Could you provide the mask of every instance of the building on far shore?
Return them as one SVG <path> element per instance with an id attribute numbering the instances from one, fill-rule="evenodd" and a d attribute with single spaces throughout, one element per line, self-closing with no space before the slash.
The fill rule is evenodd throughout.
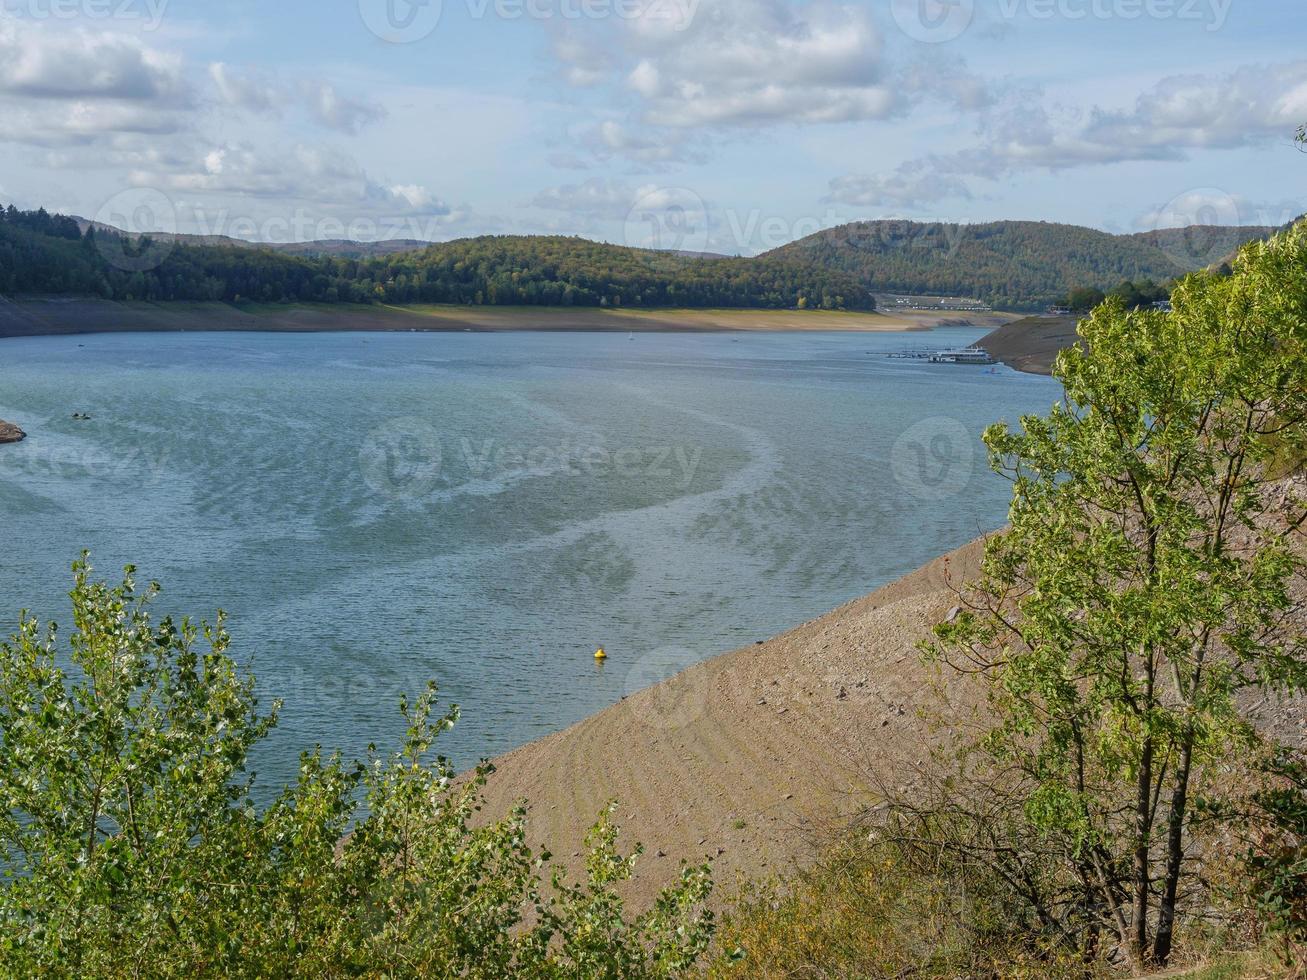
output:
<path id="1" fill-rule="evenodd" d="M 963 297 L 920 296 L 899 294 L 876 295 L 878 307 L 883 310 L 888 309 L 919 311 L 991 312 L 993 307 L 978 299 Z"/>

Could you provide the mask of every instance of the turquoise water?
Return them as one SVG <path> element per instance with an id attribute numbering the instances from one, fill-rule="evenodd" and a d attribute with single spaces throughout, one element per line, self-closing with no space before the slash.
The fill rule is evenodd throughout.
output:
<path id="1" fill-rule="evenodd" d="M 104 576 L 129 561 L 165 585 L 164 609 L 207 615 L 220 606 L 229 613 L 234 655 L 258 675 L 262 697 L 287 701 L 279 728 L 258 759 L 261 780 L 283 781 L 293 773 L 299 749 L 318 743 L 354 753 L 397 736 L 397 697 L 434 677 L 465 714 L 444 748 L 462 766 L 565 726 L 674 670 L 812 618 L 1003 522 L 1007 484 L 988 472 L 977 437 L 987 422 L 1047 409 L 1060 391 L 1055 382 L 1002 369 L 938 366 L 884 358 L 886 350 L 970 343 L 981 331 L 953 328 L 926 334 L 518 334 L 119 335 L 0 340 L 0 417 L 21 423 L 30 439 L 0 450 L 0 615 L 13 624 L 21 607 L 65 621 L 70 562 L 85 547 Z M 612 655 L 602 668 L 591 657 L 600 644 Z"/>

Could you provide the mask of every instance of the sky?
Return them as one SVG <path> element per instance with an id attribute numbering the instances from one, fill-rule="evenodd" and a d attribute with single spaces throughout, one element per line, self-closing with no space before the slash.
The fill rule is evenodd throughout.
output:
<path id="1" fill-rule="evenodd" d="M 1292 139 L 1307 117 L 1307 4 L 1299 0 L 452 0 L 0 0 L 0 201 L 94 218 L 131 230 L 221 234 L 261 241 L 407 238 L 441 240 L 483 234 L 562 233 L 637 246 L 750 255 L 848 221 L 883 218 L 961 222 L 1019 219 L 1064 222 L 1123 232 L 1198 224 L 1281 224 L 1307 210 L 1307 158 Z"/>

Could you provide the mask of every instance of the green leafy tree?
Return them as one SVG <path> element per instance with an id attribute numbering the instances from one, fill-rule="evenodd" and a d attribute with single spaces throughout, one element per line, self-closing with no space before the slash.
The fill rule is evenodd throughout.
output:
<path id="1" fill-rule="evenodd" d="M 983 745 L 1028 820 L 1084 885 L 1084 908 L 1105 921 L 1137 967 L 1170 959 L 1185 876 L 1195 858 L 1189 846 L 1195 792 L 1220 788 L 1209 777 L 1221 766 L 1247 771 L 1259 736 L 1241 709 L 1249 692 L 1302 690 L 1307 678 L 1302 619 L 1288 586 L 1302 571 L 1303 502 L 1274 480 L 1265 464 L 1287 444 L 1300 450 L 1307 438 L 1307 228 L 1307 223 L 1266 242 L 1244 247 L 1229 278 L 1200 272 L 1184 279 L 1172 294 L 1174 313 L 1126 310 L 1118 300 L 1100 307 L 1079 327 L 1083 344 L 1061 354 L 1055 372 L 1065 386 L 1065 399 L 1046 416 L 1022 418 L 1020 430 L 997 424 L 984 434 L 995 468 L 1012 479 L 1011 528 L 988 543 L 981 581 L 965 591 L 961 614 L 937 628 L 930 653 L 985 678 L 994 720 Z"/>
<path id="2" fill-rule="evenodd" d="M 1102 303 L 1106 298 L 1102 290 L 1092 287 L 1077 287 L 1069 291 L 1065 305 L 1076 311 L 1084 311 L 1092 309 Z"/>
<path id="3" fill-rule="evenodd" d="M 708 867 L 688 867 L 647 913 L 628 916 L 614 888 L 630 874 L 639 851 L 622 856 L 608 811 L 592 833 L 587 883 L 572 886 L 557 872 L 547 890 L 539 877 L 550 858 L 527 847 L 525 807 L 494 821 L 479 816 L 489 765 L 460 778 L 445 759 L 431 755 L 437 736 L 456 722 L 457 708 L 435 713 L 435 686 L 402 707 L 407 729 L 401 748 L 354 765 L 316 751 L 302 756 L 298 780 L 261 811 L 252 802 L 247 753 L 274 725 L 276 710 L 259 715 L 252 679 L 240 675 L 230 659 L 221 617 L 214 627 L 152 620 L 148 608 L 158 585 L 138 593 L 130 570 L 117 588 L 94 582 L 85 558 L 75 566 L 74 630 L 65 650 L 55 629 L 24 615 L 18 632 L 0 647 L 0 830 L 4 884 L 0 894 L 0 968 L 5 976 L 95 977 L 421 977 L 662 978 L 680 976 L 698 961 L 713 934 Z"/>

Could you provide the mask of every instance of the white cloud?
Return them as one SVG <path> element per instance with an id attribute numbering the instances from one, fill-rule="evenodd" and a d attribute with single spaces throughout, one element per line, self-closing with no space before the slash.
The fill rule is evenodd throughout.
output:
<path id="1" fill-rule="evenodd" d="M 604 121 L 575 141 L 578 148 L 601 160 L 616 157 L 647 165 L 702 158 L 706 141 L 776 125 L 834 124 L 879 121 L 903 115 L 922 100 L 933 99 L 965 109 L 981 108 L 993 99 L 988 83 L 966 69 L 962 60 L 939 52 L 911 64 L 896 65 L 887 55 L 881 34 L 867 7 L 824 0 L 650 0 L 638 16 L 567 26 L 555 34 L 552 52 L 566 83 L 591 87 L 604 83 L 613 95 L 620 118 Z M 566 158 L 565 165 L 578 166 L 575 156 Z"/>
<path id="2" fill-rule="evenodd" d="M 666 21 L 643 18 L 627 21 L 622 47 L 628 58 L 627 85 L 642 101 L 642 118 L 648 123 L 665 127 L 748 126 L 777 121 L 814 122 L 885 118 L 896 108 L 894 92 L 884 83 L 881 39 L 868 14 L 860 8 L 820 4 L 801 9 L 777 0 L 711 0 L 700 5 L 694 18 L 684 30 L 669 30 Z"/>
<path id="3" fill-rule="evenodd" d="M 268 74 L 251 69 L 240 71 L 220 61 L 209 65 L 209 75 L 220 101 L 227 106 L 255 112 L 266 112 L 275 113 L 280 111 L 282 100 L 279 96 L 279 86 Z"/>
<path id="4" fill-rule="evenodd" d="M 891 171 L 874 174 L 841 176 L 831 180 L 826 200 L 862 207 L 901 208 L 916 209 L 949 198 L 970 198 L 971 194 L 967 184 L 956 175 L 939 173 L 932 167 L 913 162 L 906 163 Z"/>
<path id="5" fill-rule="evenodd" d="M 150 48 L 129 35 L 106 33 L 95 34 L 61 25 L 55 30 L 11 20 L 0 20 L 0 93 L 36 99 L 118 100 L 172 107 L 189 102 L 190 92 L 183 78 L 181 58 L 174 54 Z"/>
<path id="6" fill-rule="evenodd" d="M 638 196 L 637 192 L 622 184 L 607 178 L 596 177 L 579 184 L 570 184 L 549 188 L 538 193 L 531 202 L 535 207 L 589 217 L 624 220 L 630 212 Z"/>
<path id="7" fill-rule="evenodd" d="M 966 179 L 997 180 L 1032 169 L 1053 171 L 1134 161 L 1182 161 L 1199 149 L 1233 149 L 1288 137 L 1307 117 L 1307 60 L 1272 65 L 1249 65 L 1222 76 L 1178 76 L 1162 79 L 1140 94 L 1128 110 L 1107 110 L 1100 107 L 1050 109 L 1038 91 L 1011 92 L 1003 102 L 979 114 L 979 144 L 950 154 L 938 154 L 907 161 L 888 174 L 836 176 L 830 183 L 830 199 L 858 205 L 916 207 L 948 197 L 971 197 Z M 1199 203 L 1181 204 L 1185 213 L 1201 213 Z"/>
<path id="8" fill-rule="evenodd" d="M 1130 111 L 1110 111 L 1095 107 L 1060 126 L 1042 105 L 1018 105 L 991 119 L 985 128 L 988 165 L 999 171 L 1044 167 L 1051 169 L 1134 160 L 1179 160 L 1196 148 L 1232 149 L 1287 136 L 1307 117 L 1307 60 L 1273 65 L 1248 65 L 1222 76 L 1187 75 L 1164 78 L 1138 96 Z"/>
<path id="9" fill-rule="evenodd" d="M 684 133 L 663 129 L 647 128 L 642 132 L 637 132 L 627 125 L 609 118 L 582 135 L 581 142 L 599 159 L 618 157 L 644 164 L 656 164 L 701 158 L 701 154 L 691 146 Z"/>
<path id="10" fill-rule="evenodd" d="M 305 83 L 303 89 L 311 116 L 320 124 L 328 128 L 353 135 L 357 133 L 368 124 L 377 121 L 385 115 L 384 109 L 378 104 L 341 95 L 332 84 L 324 82 Z"/>
<path id="11" fill-rule="evenodd" d="M 324 205 L 355 209 L 364 208 L 386 215 L 448 215 L 451 209 L 438 196 L 424 186 L 413 184 L 393 185 L 373 178 L 349 155 L 334 149 L 299 144 L 267 151 L 242 143 L 198 147 L 189 158 L 153 162 L 168 165 L 139 167 L 131 175 L 132 184 L 171 192 L 218 197 L 248 197 L 279 201 L 306 201 Z"/>
<path id="12" fill-rule="evenodd" d="M 1246 65 L 1224 76 L 1185 75 L 1166 78 L 1140 96 L 1131 112 L 1097 114 L 1085 132 L 1088 139 L 1100 145 L 1141 145 L 1154 147 L 1231 148 L 1270 138 L 1283 137 L 1307 120 L 1307 60 L 1271 65 Z"/>
<path id="13" fill-rule="evenodd" d="M 342 95 L 332 83 L 309 79 L 285 82 L 257 69 L 238 70 L 218 61 L 210 65 L 209 74 L 218 98 L 225 106 L 243 111 L 277 116 L 294 106 L 301 106 L 310 118 L 321 126 L 355 136 L 367 125 L 384 117 L 386 112 L 378 103 Z"/>

